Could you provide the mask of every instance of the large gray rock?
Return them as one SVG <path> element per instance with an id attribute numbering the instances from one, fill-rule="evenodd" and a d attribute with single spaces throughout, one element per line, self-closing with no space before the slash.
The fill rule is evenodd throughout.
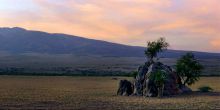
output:
<path id="1" fill-rule="evenodd" d="M 134 94 L 140 96 L 144 95 L 143 94 L 143 85 L 145 80 L 145 76 L 148 70 L 148 68 L 150 65 L 150 63 L 148 62 L 146 62 L 145 65 L 140 66 L 138 69 L 138 73 L 136 77 L 136 79 L 134 85 L 135 86 L 134 90 Z"/>
<path id="2" fill-rule="evenodd" d="M 133 87 L 134 87 L 132 83 L 130 81 L 124 80 L 120 80 L 119 87 L 117 93 L 117 95 L 125 96 L 129 96 L 129 95 L 133 94 L 133 89 L 134 91 Z"/>
<path id="3" fill-rule="evenodd" d="M 153 97 L 157 96 L 158 92 L 157 88 L 154 82 L 150 77 L 152 74 L 156 73 L 156 71 L 160 70 L 165 72 L 167 74 L 167 78 L 164 84 L 164 88 L 163 95 L 167 96 L 171 95 L 175 95 L 179 93 L 180 93 L 181 89 L 179 88 L 179 84 L 181 84 L 180 79 L 176 73 L 170 67 L 159 62 L 156 62 L 151 64 L 147 63 L 143 66 L 140 67 L 138 71 L 138 76 L 137 74 L 136 80 L 134 86 L 135 86 L 134 89 L 135 89 L 134 94 L 139 96 L 141 95 L 149 97 Z"/>
<path id="4" fill-rule="evenodd" d="M 182 85 L 178 88 L 180 89 L 180 93 L 189 93 L 193 91 L 188 87 L 184 85 Z"/>
<path id="5" fill-rule="evenodd" d="M 150 78 L 151 75 L 156 73 L 159 70 L 165 72 L 167 77 L 164 83 L 163 95 L 166 96 L 179 94 L 184 93 L 192 92 L 192 90 L 186 86 L 182 85 L 180 77 L 172 70 L 172 68 L 160 62 L 153 62 L 155 63 L 146 62 L 144 65 L 139 67 L 138 69 L 138 73 L 135 79 L 134 84 L 134 85 L 130 82 L 126 80 L 121 80 L 119 86 L 119 88 L 117 94 L 127 96 L 132 94 L 133 92 L 133 95 L 139 96 L 154 97 L 158 95 L 158 89 L 155 83 L 154 79 Z"/>

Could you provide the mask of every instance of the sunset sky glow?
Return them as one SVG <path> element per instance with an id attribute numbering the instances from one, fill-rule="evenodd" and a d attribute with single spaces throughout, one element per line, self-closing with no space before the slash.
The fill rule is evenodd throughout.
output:
<path id="1" fill-rule="evenodd" d="M 156 39 L 160 37 L 165 37 L 170 44 L 172 49 L 201 51 L 212 52 L 216 52 L 220 53 L 220 0 L 0 0 L 0 27 L 20 27 L 32 30 L 38 30 L 53 33 L 62 33 L 80 36 L 88 38 L 96 39 L 136 46 L 146 46 L 147 41 Z"/>

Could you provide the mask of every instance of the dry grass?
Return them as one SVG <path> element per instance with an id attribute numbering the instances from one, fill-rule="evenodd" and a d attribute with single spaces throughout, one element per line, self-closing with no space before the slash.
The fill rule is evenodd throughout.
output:
<path id="1" fill-rule="evenodd" d="M 144 109 L 148 108 L 153 109 L 171 109 L 169 108 L 176 109 L 220 109 L 220 77 L 211 77 L 203 78 L 196 84 L 192 86 L 192 89 L 195 90 L 200 86 L 205 85 L 212 87 L 214 91 L 210 93 L 201 93 L 195 92 L 191 94 L 185 95 L 162 98 L 163 99 L 153 98 L 136 97 L 132 96 L 128 97 L 116 96 L 116 93 L 119 80 L 115 80 L 110 77 L 47 77 L 43 77 L 37 76 L 33 77 L 29 76 L 0 76 L 0 109 L 58 109 Z"/>

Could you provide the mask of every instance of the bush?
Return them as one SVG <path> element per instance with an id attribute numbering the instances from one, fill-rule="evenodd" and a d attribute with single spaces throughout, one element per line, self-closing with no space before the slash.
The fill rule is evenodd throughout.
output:
<path id="1" fill-rule="evenodd" d="M 137 71 L 134 71 L 130 73 L 130 77 L 133 77 L 135 79 L 138 73 Z"/>
<path id="2" fill-rule="evenodd" d="M 200 92 L 209 92 L 214 90 L 210 87 L 208 86 L 207 86 L 203 86 L 198 88 Z"/>

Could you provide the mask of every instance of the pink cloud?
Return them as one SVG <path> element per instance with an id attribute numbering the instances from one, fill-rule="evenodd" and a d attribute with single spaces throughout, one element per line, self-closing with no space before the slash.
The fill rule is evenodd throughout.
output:
<path id="1" fill-rule="evenodd" d="M 92 38 L 133 45 L 138 45 L 145 46 L 147 40 L 152 40 L 162 36 L 165 36 L 170 43 L 173 49 L 177 49 L 207 51 L 212 51 L 216 52 L 216 46 L 219 43 L 213 42 L 220 37 L 219 31 L 220 29 L 220 15 L 218 14 L 220 10 L 218 0 L 182 0 L 175 1 L 167 0 L 135 0 L 137 1 L 129 0 L 86 0 L 82 1 L 74 0 L 61 0 L 63 1 L 55 0 L 32 0 L 37 7 L 36 11 L 28 11 L 30 10 L 11 12 L 0 12 L 1 15 L 0 22 L 3 26 L 18 26 L 30 29 L 46 31 L 54 33 L 55 32 L 64 33 L 88 37 L 88 38 Z"/>

